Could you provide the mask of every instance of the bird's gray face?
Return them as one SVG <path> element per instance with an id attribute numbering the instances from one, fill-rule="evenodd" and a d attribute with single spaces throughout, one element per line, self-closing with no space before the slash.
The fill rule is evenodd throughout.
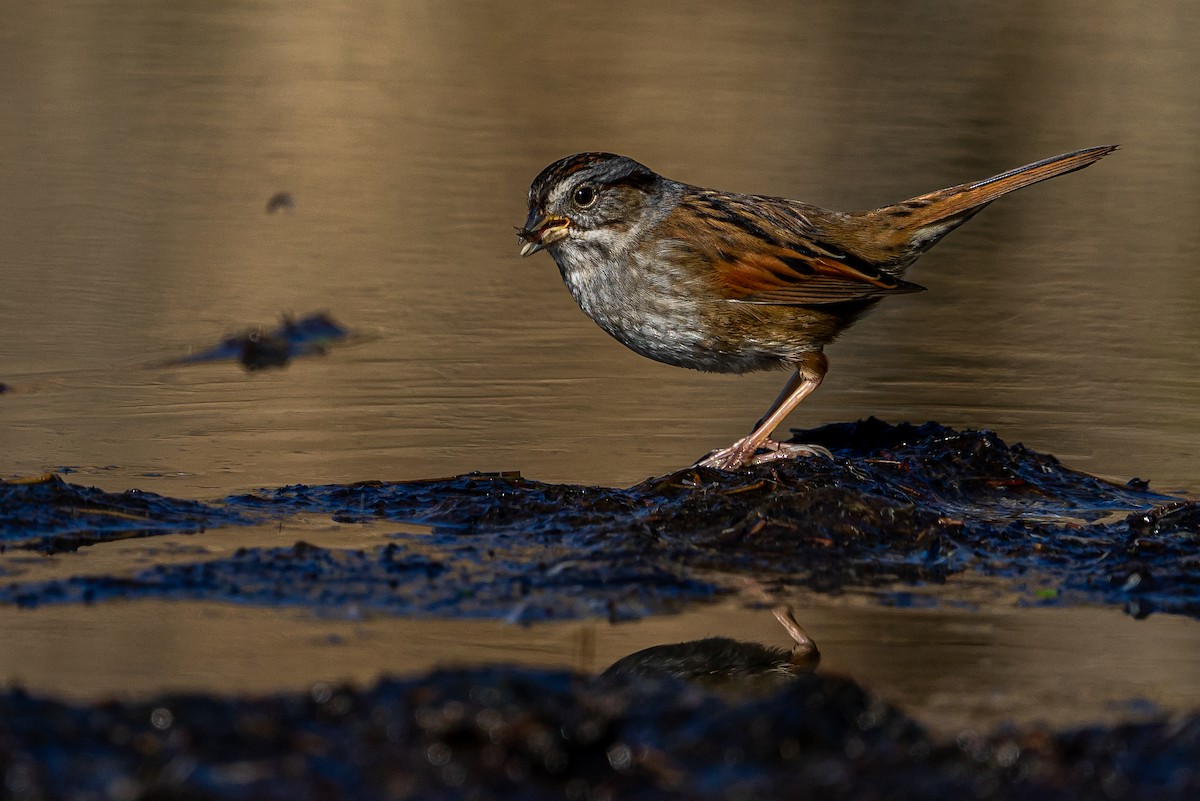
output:
<path id="1" fill-rule="evenodd" d="M 550 164 L 534 181 L 529 192 L 529 214 L 518 234 L 523 243 L 521 254 L 527 256 L 547 248 L 566 247 L 594 245 L 613 253 L 622 235 L 643 217 L 646 207 L 654 202 L 655 192 L 662 179 L 644 166 L 628 158 L 605 153 L 581 153 Z"/>

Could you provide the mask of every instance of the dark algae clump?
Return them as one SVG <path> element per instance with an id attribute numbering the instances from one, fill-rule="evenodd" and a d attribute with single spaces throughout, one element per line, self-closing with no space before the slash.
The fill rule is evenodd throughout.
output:
<path id="1" fill-rule="evenodd" d="M 589 617 L 632 619 L 654 612 L 678 609 L 684 601 L 705 600 L 720 592 L 714 584 L 691 577 L 662 558 L 652 563 L 606 562 L 599 554 L 584 560 L 527 563 L 518 558 L 527 550 L 503 553 L 496 550 L 423 548 L 428 553 L 412 553 L 394 544 L 363 550 L 325 548 L 298 541 L 294 546 L 277 548 L 241 548 L 230 557 L 184 564 L 155 565 L 128 577 L 80 576 L 40 583 L 0 585 L 0 599 L 29 607 L 62 602 L 95 602 L 112 599 L 161 598 L 180 600 L 215 600 L 276 606 L 302 606 L 318 609 L 449 617 L 502 617 L 518 622 Z"/>
<path id="2" fill-rule="evenodd" d="M 175 499 L 133 489 L 118 494 L 68 483 L 56 476 L 49 474 L 32 479 L 0 481 L 0 548 L 24 548 L 50 553 L 74 550 L 82 546 L 116 540 L 165 534 L 202 532 L 207 528 L 246 524 L 250 522 L 240 511 L 226 506 L 216 506 L 188 500 Z"/>
<path id="3" fill-rule="evenodd" d="M 412 680 L 384 679 L 367 688 L 318 684 L 308 692 L 255 697 L 172 695 L 136 702 L 77 705 L 36 697 L 15 689 L 0 693 L 0 777 L 8 798 L 367 799 L 712 799 L 875 798 L 900 799 L 1192 799 L 1200 793 L 1200 717 L 1057 733 L 1035 728 L 942 741 L 847 678 L 803 674 L 767 696 L 737 700 L 673 680 L 609 680 L 532 670 L 488 669 L 438 672 Z"/>
<path id="4" fill-rule="evenodd" d="M 331 345 L 348 340 L 349 332 L 326 313 L 318 312 L 298 318 L 285 315 L 279 325 L 272 329 L 258 326 L 224 338 L 216 345 L 180 358 L 168 361 L 158 366 L 169 367 L 224 361 L 237 361 L 247 370 L 252 371 L 286 366 L 293 358 L 324 354 Z"/>
<path id="5" fill-rule="evenodd" d="M 5 485 L 2 537 L 10 543 L 50 550 L 110 538 L 316 513 L 343 523 L 418 523 L 433 527 L 429 534 L 392 533 L 389 544 L 353 549 L 307 546 L 243 549 L 230 557 L 148 568 L 118 581 L 89 576 L 0 587 L 0 600 L 30 605 L 121 597 L 203 598 L 268 604 L 363 608 L 396 613 L 502 617 L 524 621 L 586 616 L 626 619 L 671 609 L 723 592 L 721 576 L 743 575 L 827 592 L 931 584 L 965 572 L 1009 578 L 1026 587 L 1027 603 L 1103 602 L 1122 605 L 1137 617 L 1160 611 L 1200 617 L 1200 503 L 1154 493 L 1141 484 L 1117 485 L 1064 467 L 1052 457 L 1005 443 L 991 431 L 956 431 L 936 424 L 891 426 L 874 419 L 803 432 L 800 439 L 830 448 L 835 458 L 808 458 L 761 465 L 733 473 L 693 467 L 624 489 L 547 484 L 512 474 L 473 474 L 434 480 L 285 487 L 236 496 L 213 506 L 133 492 L 115 496 L 54 481 L 41 485 Z M 82 512 L 107 502 L 121 514 Z"/>

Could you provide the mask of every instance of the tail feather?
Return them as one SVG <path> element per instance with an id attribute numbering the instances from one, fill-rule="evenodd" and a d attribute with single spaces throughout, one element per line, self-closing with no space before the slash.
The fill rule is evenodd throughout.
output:
<path id="1" fill-rule="evenodd" d="M 986 204 L 1005 194 L 1038 182 L 1084 168 L 1116 150 L 1118 146 L 1099 146 L 1052 157 L 1002 173 L 984 180 L 940 190 L 919 196 L 887 208 L 892 209 L 908 209 L 914 211 L 912 223 L 917 227 L 942 220 Z"/>
<path id="2" fill-rule="evenodd" d="M 1052 157 L 1004 172 L 986 179 L 935 191 L 888 206 L 850 216 L 866 229 L 871 229 L 884 249 L 874 255 L 884 262 L 905 266 L 951 231 L 1000 196 L 1035 183 L 1084 168 L 1116 150 L 1117 145 L 1088 148 Z"/>

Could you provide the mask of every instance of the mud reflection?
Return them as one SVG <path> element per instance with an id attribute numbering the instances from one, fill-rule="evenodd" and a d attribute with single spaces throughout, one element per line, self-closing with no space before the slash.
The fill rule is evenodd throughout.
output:
<path id="1" fill-rule="evenodd" d="M 816 644 L 795 620 L 791 606 L 777 606 L 771 611 L 795 643 L 790 650 L 754 642 L 739 641 L 728 637 L 713 637 L 687 642 L 654 646 L 635 652 L 615 662 L 602 675 L 608 677 L 667 677 L 710 684 L 733 684 L 742 689 L 754 681 L 762 685 L 775 685 L 798 675 L 815 671 L 820 661 L 820 653 Z"/>

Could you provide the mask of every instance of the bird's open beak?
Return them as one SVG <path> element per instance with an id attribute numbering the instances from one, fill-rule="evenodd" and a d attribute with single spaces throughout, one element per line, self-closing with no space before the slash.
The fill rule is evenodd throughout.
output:
<path id="1" fill-rule="evenodd" d="M 533 254 L 562 239 L 567 236 L 570 220 L 565 217 L 549 215 L 543 215 L 535 210 L 530 213 L 523 228 L 518 229 L 517 234 L 524 244 L 521 250 L 521 256 L 527 256 Z"/>

